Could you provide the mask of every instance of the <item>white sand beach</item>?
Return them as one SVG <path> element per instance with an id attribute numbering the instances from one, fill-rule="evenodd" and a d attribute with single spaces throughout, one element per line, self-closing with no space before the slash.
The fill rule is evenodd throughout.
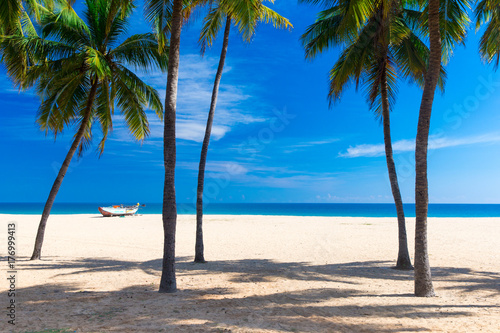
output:
<path id="1" fill-rule="evenodd" d="M 149 215 L 121 218 L 103 218 L 97 215 L 54 215 L 49 218 L 41 261 L 29 261 L 39 219 L 37 215 L 0 215 L 2 226 L 0 230 L 2 262 L 2 270 L 7 270 L 5 259 L 6 249 L 7 223 L 16 221 L 17 237 L 16 326 L 8 325 L 4 314 L 0 322 L 0 332 L 34 332 L 59 329 L 63 332 L 467 332 L 500 332 L 500 218 L 429 218 L 429 248 L 436 298 L 417 298 L 413 296 L 413 272 L 392 270 L 397 254 L 397 227 L 395 218 L 292 217 L 256 216 L 205 216 L 205 234 L 206 264 L 193 264 L 195 217 L 187 215 L 179 216 L 177 235 L 177 280 L 179 291 L 173 295 L 157 293 L 161 270 L 163 234 L 161 215 Z M 414 219 L 408 219 L 408 234 L 413 259 Z M 0 294 L 6 295 L 9 283 L 4 279 L 0 286 Z M 4 311 L 8 300 L 2 295 Z"/>

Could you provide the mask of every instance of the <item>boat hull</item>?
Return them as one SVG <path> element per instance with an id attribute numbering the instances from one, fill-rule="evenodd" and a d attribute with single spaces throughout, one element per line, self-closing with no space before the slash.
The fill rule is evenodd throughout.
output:
<path id="1" fill-rule="evenodd" d="M 139 207 L 138 206 L 134 206 L 124 207 L 119 206 L 117 207 L 98 207 L 99 212 L 105 217 L 118 216 L 125 216 L 134 215 L 137 211 Z"/>

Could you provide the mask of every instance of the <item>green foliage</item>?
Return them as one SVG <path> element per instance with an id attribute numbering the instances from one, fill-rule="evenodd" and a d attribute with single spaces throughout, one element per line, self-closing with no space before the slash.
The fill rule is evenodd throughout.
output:
<path id="1" fill-rule="evenodd" d="M 48 11 L 44 6 L 48 8 L 53 7 L 53 0 L 0 0 L 0 43 L 4 41 L 6 36 L 38 36 L 32 17 L 39 22 L 41 13 Z M 13 45 L 0 47 L 0 61 L 6 65 L 8 74 L 15 76 L 24 75 L 29 64 L 32 60 L 27 57 L 27 55 Z"/>
<path id="2" fill-rule="evenodd" d="M 156 39 L 157 37 L 160 53 L 167 47 L 170 33 L 173 9 L 173 0 L 146 0 L 144 11 L 146 21 L 150 23 L 153 29 L 156 33 Z M 187 21 L 195 7 L 206 2 L 206 0 L 183 0 L 183 15 L 184 21 Z"/>
<path id="3" fill-rule="evenodd" d="M 459 44 L 464 45 L 467 30 L 471 21 L 467 11 L 472 7 L 472 0 L 446 0 L 444 1 L 440 1 L 440 26 L 442 49 L 442 61 L 446 64 L 452 56 L 454 48 Z M 420 27 L 426 37 L 428 34 L 428 9 L 427 5 L 423 8 Z"/>
<path id="4" fill-rule="evenodd" d="M 37 122 L 42 130 L 53 133 L 57 136 L 66 127 L 82 121 L 86 112 L 90 110 L 91 116 L 79 149 L 80 153 L 89 145 L 92 139 L 92 124 L 99 124 L 103 137 L 99 144 L 99 150 L 102 154 L 107 136 L 112 127 L 112 119 L 115 103 L 123 116 L 133 136 L 138 140 L 142 140 L 150 133 L 145 109 L 150 108 L 162 119 L 163 109 L 158 93 L 143 81 L 126 66 L 132 66 L 139 70 L 167 69 L 167 51 L 160 52 L 156 36 L 150 33 L 131 36 L 121 43 L 133 7 L 130 2 L 126 6 L 122 0 L 85 0 L 86 8 L 82 19 L 75 12 L 67 0 L 59 0 L 59 5 L 52 11 L 42 13 L 40 24 L 41 37 L 16 35 L 6 36 L 0 45 L 3 51 L 9 48 L 20 50 L 32 60 L 26 71 L 15 71 L 15 58 L 6 62 L 12 66 L 10 73 L 13 80 L 22 88 L 34 87 L 42 101 L 38 111 Z M 94 88 L 96 92 L 94 99 L 90 93 Z"/>
<path id="5" fill-rule="evenodd" d="M 478 2 L 475 14 L 476 14 L 476 29 L 479 29 L 481 25 L 486 24 L 486 28 L 481 38 L 479 48 L 480 54 L 484 61 L 490 63 L 494 61 L 495 69 L 497 69 L 499 64 L 500 58 L 500 4 L 495 0 L 482 0 Z"/>
<path id="6" fill-rule="evenodd" d="M 324 50 L 335 47 L 341 47 L 341 55 L 330 72 L 330 83 L 329 98 L 331 103 L 337 102 L 346 88 L 353 82 L 357 89 L 360 84 L 364 86 L 370 106 L 379 117 L 381 108 L 380 91 L 384 77 L 387 82 L 388 97 L 390 104 L 394 103 L 397 92 L 397 82 L 399 78 L 405 78 L 423 87 L 425 75 L 428 65 L 430 52 L 425 42 L 427 35 L 427 3 L 423 1 L 412 1 L 382 0 L 378 1 L 358 0 L 321 1 L 316 0 L 301 0 L 305 2 L 330 6 L 320 12 L 315 23 L 308 27 L 302 38 L 307 58 L 311 59 Z M 469 0 L 451 0 L 442 2 L 441 31 L 443 41 L 443 62 L 447 61 L 451 55 L 453 48 L 464 40 L 469 19 L 466 12 L 470 5 Z M 444 90 L 445 72 L 442 67 L 438 85 Z"/>
<path id="7" fill-rule="evenodd" d="M 198 1 L 198 4 L 209 3 L 209 11 L 204 20 L 199 40 L 201 47 L 203 53 L 207 47 L 211 46 L 221 28 L 223 27 L 227 17 L 229 17 L 237 28 L 245 41 L 250 41 L 259 22 L 270 23 L 276 28 L 291 28 L 293 27 L 289 20 L 283 17 L 268 7 L 264 5 L 262 0 L 220 0 L 216 1 Z M 267 0 L 272 3 L 275 0 Z"/>

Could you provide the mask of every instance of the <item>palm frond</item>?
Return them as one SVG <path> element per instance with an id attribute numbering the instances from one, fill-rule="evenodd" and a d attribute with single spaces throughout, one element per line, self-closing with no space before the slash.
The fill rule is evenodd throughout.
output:
<path id="1" fill-rule="evenodd" d="M 199 39 L 199 43 L 201 47 L 201 53 L 204 54 L 206 48 L 211 46 L 215 39 L 218 33 L 226 20 L 226 15 L 220 7 L 213 7 L 205 17 L 203 23 Z"/>
<path id="2" fill-rule="evenodd" d="M 348 46 L 341 54 L 338 60 L 330 71 L 329 77 L 330 81 L 328 97 L 331 104 L 339 101 L 344 90 L 349 87 L 350 83 L 355 83 L 357 89 L 362 78 L 362 76 L 370 65 L 370 63 L 374 56 L 372 48 L 360 46 L 365 42 L 358 38 L 358 43 L 354 43 Z"/>
<path id="3" fill-rule="evenodd" d="M 320 13 L 316 22 L 309 26 L 306 31 L 301 37 L 301 40 L 305 48 L 306 58 L 314 58 L 319 53 L 327 49 L 338 45 L 343 40 L 343 36 L 339 32 L 339 27 L 344 16 L 338 14 L 338 7 L 333 7 L 335 8 L 328 9 Z"/>
<path id="4" fill-rule="evenodd" d="M 194 2 L 200 5 L 209 3 L 210 7 L 208 13 L 205 17 L 199 39 L 202 55 L 206 49 L 212 45 L 218 33 L 228 19 L 234 24 L 245 41 L 249 42 L 253 36 L 259 23 L 271 23 L 276 28 L 294 28 L 289 20 L 263 4 L 263 0 L 220 0 L 216 1 L 200 0 Z M 272 3 L 275 1 L 267 1 Z"/>
<path id="5" fill-rule="evenodd" d="M 95 74 L 100 80 L 110 76 L 112 72 L 110 65 L 107 58 L 99 51 L 90 47 L 86 47 L 85 52 L 86 56 L 85 63 L 89 70 Z"/>
<path id="6" fill-rule="evenodd" d="M 19 0 L 2 0 L 0 3 L 0 25 L 8 28 L 16 25 L 19 19 L 22 14 L 23 10 L 22 2 Z"/>
<path id="7" fill-rule="evenodd" d="M 478 2 L 475 14 L 476 24 L 476 29 L 479 29 L 481 25 L 486 25 L 486 28 L 481 36 L 479 48 L 480 54 L 483 60 L 488 63 L 494 62 L 495 69 L 497 69 L 500 61 L 500 37 L 498 32 L 500 28 L 500 7 L 497 1 L 489 0 L 483 0 Z"/>
<path id="8" fill-rule="evenodd" d="M 428 67 L 430 52 L 429 48 L 412 32 L 408 37 L 404 39 L 401 43 L 392 45 L 391 48 L 401 76 L 410 80 L 410 82 L 414 82 L 421 88 L 423 88 L 425 81 L 425 75 Z M 443 92 L 446 79 L 446 72 L 443 66 L 442 66 L 440 75 L 438 81 L 438 86 Z"/>
<path id="9" fill-rule="evenodd" d="M 104 79 L 99 86 L 97 91 L 96 102 L 95 115 L 95 119 L 99 122 L 102 133 L 102 138 L 98 145 L 98 149 L 100 156 L 103 153 L 106 140 L 110 131 L 111 131 L 113 127 L 112 122 L 112 100 L 110 96 L 110 83 L 108 79 Z"/>
<path id="10" fill-rule="evenodd" d="M 159 96 L 158 92 L 152 87 L 146 84 L 136 75 L 125 67 L 120 64 L 117 68 L 117 78 L 115 81 L 115 83 L 123 82 L 131 91 L 135 92 L 142 97 L 141 97 L 144 102 L 143 105 L 144 108 L 148 108 L 154 111 L 159 118 L 159 119 L 163 119 L 163 105 Z M 118 91 L 116 93 L 118 96 Z"/>
<path id="11" fill-rule="evenodd" d="M 290 21 L 286 18 L 278 14 L 278 13 L 266 6 L 262 5 L 260 8 L 261 12 L 260 14 L 259 21 L 266 23 L 272 23 L 272 24 L 274 28 L 285 29 L 289 29 L 293 28 L 293 26 Z"/>
<path id="12" fill-rule="evenodd" d="M 133 65 L 137 68 L 145 69 L 146 70 L 158 68 L 163 71 L 167 71 L 168 59 L 168 45 L 165 46 L 165 49 L 160 52 L 158 51 L 159 47 L 158 42 L 155 35 L 151 33 L 144 34 L 140 34 L 134 35 L 128 38 L 120 45 L 110 51 L 109 55 L 119 62 L 128 63 Z"/>
<path id="13" fill-rule="evenodd" d="M 27 14 L 16 28 L 16 33 L 3 37 L 0 41 L 0 50 L 2 58 L 6 63 L 13 62 L 8 72 L 16 77 L 21 88 L 33 86 L 42 100 L 37 115 L 37 122 L 43 131 L 52 133 L 56 136 L 69 126 L 76 125 L 84 125 L 85 132 L 79 147 L 79 155 L 90 146 L 93 137 L 92 128 L 94 122 L 99 123 L 103 136 L 98 146 L 99 153 L 102 154 L 108 134 L 112 127 L 112 115 L 116 105 L 125 116 L 126 122 L 134 137 L 142 141 L 150 132 L 145 110 L 150 107 L 159 117 L 163 117 L 163 107 L 159 96 L 155 89 L 147 85 L 125 66 L 131 65 L 140 70 L 160 69 L 164 72 L 167 68 L 167 51 L 159 46 L 155 35 L 151 33 L 131 36 L 115 48 L 116 41 L 122 40 L 133 5 L 132 0 L 85 0 L 86 9 L 82 20 L 74 11 L 72 0 L 56 0 L 56 5 L 40 9 L 40 27 L 36 26 Z M 15 51 L 27 55 L 28 60 L 14 63 Z M 42 32 L 40 36 L 36 35 L 37 30 Z M 40 0 L 47 3 L 52 0 Z"/>
<path id="14" fill-rule="evenodd" d="M 56 135 L 62 131 L 64 127 L 69 125 L 78 119 L 82 106 L 85 102 L 89 90 L 90 82 L 84 73 L 74 73 L 74 75 L 63 78 L 59 77 L 55 81 L 47 76 L 41 77 L 40 84 L 37 88 L 37 92 L 43 100 L 38 111 L 37 122 L 45 133 L 52 132 Z"/>
<path id="15" fill-rule="evenodd" d="M 382 85 L 385 85 L 387 91 L 387 95 L 389 103 L 389 110 L 392 110 L 396 100 L 397 90 L 397 69 L 389 52 L 383 57 L 381 57 L 372 61 L 371 65 L 367 72 L 365 80 L 366 88 L 367 100 L 370 108 L 378 119 L 382 119 Z"/>
<path id="16" fill-rule="evenodd" d="M 144 14 L 146 21 L 149 22 L 154 31 L 158 34 L 157 38 L 159 45 L 160 54 L 166 48 L 170 33 L 173 4 L 172 0 L 149 0 L 145 1 Z M 183 15 L 184 21 L 187 21 L 196 6 L 202 6 L 208 3 L 210 0 L 183 0 Z"/>

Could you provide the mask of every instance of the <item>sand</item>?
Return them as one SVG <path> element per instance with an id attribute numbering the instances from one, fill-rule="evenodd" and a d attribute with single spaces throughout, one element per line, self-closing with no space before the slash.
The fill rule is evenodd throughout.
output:
<path id="1" fill-rule="evenodd" d="M 37 332 L 47 330 L 62 332 L 500 332 L 500 218 L 429 218 L 429 248 L 436 298 L 417 298 L 413 296 L 413 272 L 393 270 L 397 253 L 397 230 L 395 218 L 287 217 L 257 216 L 206 216 L 205 233 L 206 264 L 193 264 L 195 216 L 179 216 L 177 232 L 177 280 L 179 291 L 173 295 L 157 293 L 161 270 L 163 235 L 161 215 L 149 215 L 121 218 L 102 218 L 96 215 L 54 215 L 49 218 L 41 261 L 29 262 L 39 217 L 31 215 L 0 215 L 2 267 L 7 272 L 6 253 L 7 222 L 17 222 L 16 326 L 9 325 L 5 314 L 1 315 L 0 332 Z M 6 312 L 8 281 L 2 279 L 0 290 L 3 312 Z M 414 219 L 408 219 L 408 232 L 411 254 L 413 254 Z"/>

